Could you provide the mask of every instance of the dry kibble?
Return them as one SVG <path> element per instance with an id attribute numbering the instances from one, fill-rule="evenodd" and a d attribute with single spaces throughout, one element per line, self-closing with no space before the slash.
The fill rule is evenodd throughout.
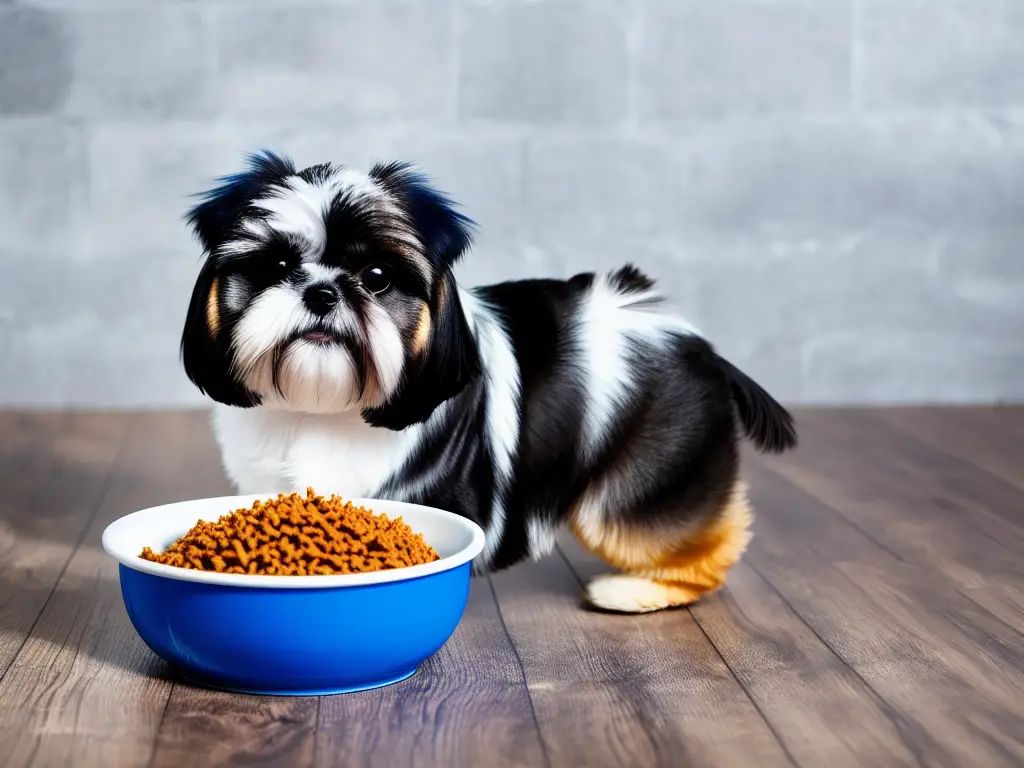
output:
<path id="1" fill-rule="evenodd" d="M 343 501 L 337 496 L 321 497 L 308 487 L 305 498 L 296 493 L 254 503 L 250 509 L 243 508 L 222 517 L 216 522 L 199 521 L 188 533 L 159 554 L 146 547 L 139 557 L 154 562 L 195 570 L 256 575 L 330 575 L 369 572 L 428 563 L 440 559 L 437 553 L 399 517 L 395 520 Z"/>

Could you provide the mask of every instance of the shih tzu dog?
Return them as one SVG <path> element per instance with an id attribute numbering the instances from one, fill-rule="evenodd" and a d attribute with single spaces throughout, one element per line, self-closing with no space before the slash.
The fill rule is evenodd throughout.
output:
<path id="1" fill-rule="evenodd" d="M 479 522 L 487 536 L 477 570 L 496 570 L 552 551 L 558 529 L 567 525 L 585 546 L 622 572 L 593 580 L 585 591 L 590 604 L 614 611 L 643 612 L 687 604 L 720 587 L 750 541 L 751 513 L 738 471 L 738 443 L 743 433 L 762 451 L 779 452 L 796 445 L 791 415 L 757 384 L 726 360 L 688 323 L 668 310 L 654 282 L 629 264 L 609 274 L 580 274 L 568 280 L 536 279 L 465 289 L 453 278 L 452 267 L 469 248 L 474 224 L 408 164 L 377 164 L 367 173 L 328 163 L 298 171 L 290 161 L 266 151 L 251 158 L 247 170 L 221 180 L 187 216 L 206 253 L 191 299 L 182 339 L 183 366 L 193 383 L 216 402 L 214 427 L 227 473 L 242 493 L 283 492 L 314 487 L 317 492 L 405 500 L 453 511 Z"/>

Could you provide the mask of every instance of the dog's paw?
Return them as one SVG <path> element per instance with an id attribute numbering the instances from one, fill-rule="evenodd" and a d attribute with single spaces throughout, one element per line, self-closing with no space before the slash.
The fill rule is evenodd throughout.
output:
<path id="1" fill-rule="evenodd" d="M 674 586 L 660 583 L 647 578 L 627 575 L 606 575 L 595 578 L 587 586 L 585 592 L 586 601 L 592 606 L 604 610 L 625 613 L 647 613 L 678 605 L 683 605 L 693 601 L 693 597 Z"/>

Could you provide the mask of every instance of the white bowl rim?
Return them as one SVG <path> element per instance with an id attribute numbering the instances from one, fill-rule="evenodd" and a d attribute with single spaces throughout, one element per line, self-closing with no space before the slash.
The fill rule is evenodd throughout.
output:
<path id="1" fill-rule="evenodd" d="M 391 507 L 402 507 L 442 518 L 470 533 L 470 542 L 458 552 L 430 563 L 367 573 L 307 576 L 230 574 L 195 570 L 162 564 L 142 559 L 136 551 L 127 551 L 115 541 L 119 528 L 129 525 L 132 518 L 175 507 L 182 507 L 198 503 L 223 503 L 225 514 L 236 509 L 249 506 L 257 499 L 263 500 L 276 498 L 278 493 L 265 493 L 205 498 L 182 501 L 142 509 L 119 518 L 108 525 L 102 535 L 102 548 L 120 564 L 134 570 L 163 578 L 222 586 L 249 588 L 296 589 L 316 589 L 364 586 L 411 580 L 451 570 L 471 561 L 484 549 L 485 533 L 475 522 L 454 513 L 432 507 L 404 502 L 362 498 L 345 498 L 354 504 L 373 509 L 375 504 L 385 504 Z"/>

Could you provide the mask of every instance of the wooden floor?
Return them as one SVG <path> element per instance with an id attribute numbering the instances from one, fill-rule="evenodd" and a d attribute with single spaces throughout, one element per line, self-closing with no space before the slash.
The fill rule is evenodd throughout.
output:
<path id="1" fill-rule="evenodd" d="M 229 491 L 202 414 L 93 415 L 0 413 L 0 764 L 10 766 L 207 766 L 228 764 L 298 766 L 813 766 L 996 766 L 1024 764 L 1024 408 L 799 412 L 802 449 L 779 460 L 749 459 L 747 473 L 758 518 L 752 548 L 723 591 L 691 609 L 632 618 L 589 612 L 580 606 L 580 583 L 603 569 L 567 541 L 555 557 L 475 581 L 465 617 L 452 640 L 409 681 L 376 692 L 319 699 L 247 697 L 199 689 L 181 681 L 134 635 L 121 603 L 114 564 L 99 548 L 101 531 L 113 519 L 144 506 Z"/>

